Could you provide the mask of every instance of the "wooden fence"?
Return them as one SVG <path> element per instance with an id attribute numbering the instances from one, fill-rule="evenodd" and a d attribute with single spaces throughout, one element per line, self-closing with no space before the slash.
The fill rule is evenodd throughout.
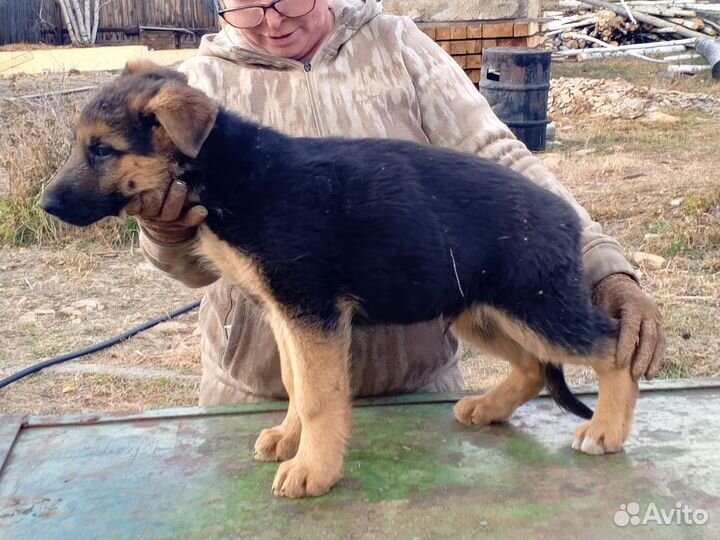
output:
<path id="1" fill-rule="evenodd" d="M 216 30 L 218 26 L 214 0 L 113 0 L 101 10 L 97 43 L 142 43 L 155 48 L 176 48 L 196 45 L 202 35 Z M 0 0 L 0 45 L 19 42 L 56 44 L 70 43 L 60 9 L 55 0 Z"/>
<path id="2" fill-rule="evenodd" d="M 38 43 L 43 40 L 43 36 L 40 18 L 40 10 L 43 0 L 0 0 L 0 45 L 23 42 Z"/>

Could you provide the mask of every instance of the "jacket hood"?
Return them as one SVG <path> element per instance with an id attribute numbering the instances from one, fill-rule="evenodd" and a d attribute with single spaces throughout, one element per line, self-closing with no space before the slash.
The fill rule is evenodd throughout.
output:
<path id="1" fill-rule="evenodd" d="M 316 63 L 335 56 L 342 45 L 346 42 L 364 25 L 382 12 L 382 5 L 380 0 L 329 0 L 329 4 L 335 15 L 335 24 L 322 45 L 315 53 L 312 60 Z M 287 67 L 289 63 L 295 63 L 296 61 L 285 58 L 270 55 L 253 50 L 247 41 L 233 28 L 227 25 L 220 32 L 203 36 L 199 49 L 199 55 L 219 58 L 241 64 L 258 64 L 279 67 Z"/>

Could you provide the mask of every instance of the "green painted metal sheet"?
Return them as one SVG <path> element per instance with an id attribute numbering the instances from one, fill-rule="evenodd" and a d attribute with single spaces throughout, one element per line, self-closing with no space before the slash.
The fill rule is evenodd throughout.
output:
<path id="1" fill-rule="evenodd" d="M 600 457 L 577 454 L 569 447 L 578 419 L 563 413 L 547 398 L 539 398 L 521 408 L 509 424 L 470 429 L 452 419 L 452 407 L 457 396 L 411 396 L 363 401 L 355 408 L 353 436 L 343 481 L 324 497 L 305 501 L 274 498 L 269 491 L 277 465 L 253 462 L 252 447 L 259 430 L 281 421 L 283 404 L 263 404 L 220 409 L 183 409 L 151 412 L 136 416 L 82 415 L 23 419 L 0 417 L 0 538 L 5 539 L 101 539 L 342 538 L 386 538 L 621 539 L 625 538 L 680 539 L 720 539 L 720 385 L 697 384 L 643 392 L 638 404 L 635 428 L 624 453 Z M 690 513 L 678 520 L 684 506 L 695 510 L 697 524 Z M 633 517 L 641 523 L 618 526 Z M 632 517 L 624 509 L 640 511 Z"/>

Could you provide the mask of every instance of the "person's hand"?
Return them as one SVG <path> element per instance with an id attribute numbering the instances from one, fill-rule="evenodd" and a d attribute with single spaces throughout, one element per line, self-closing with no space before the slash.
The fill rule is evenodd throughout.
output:
<path id="1" fill-rule="evenodd" d="M 162 198 L 155 192 L 134 197 L 125 209 L 127 214 L 136 216 L 143 230 L 151 239 L 164 244 L 179 244 L 192 238 L 195 234 L 199 225 L 207 218 L 207 209 L 200 205 L 187 205 L 188 193 L 186 184 L 180 181 L 173 181 Z"/>
<path id="2" fill-rule="evenodd" d="M 620 330 L 616 356 L 619 367 L 631 367 L 632 379 L 637 380 L 644 375 L 648 379 L 655 377 L 662 365 L 666 345 L 661 315 L 654 301 L 644 293 L 638 284 L 627 274 L 613 274 L 603 279 L 595 285 L 593 293 L 593 302 L 602 308 L 611 316 L 620 320 Z"/>

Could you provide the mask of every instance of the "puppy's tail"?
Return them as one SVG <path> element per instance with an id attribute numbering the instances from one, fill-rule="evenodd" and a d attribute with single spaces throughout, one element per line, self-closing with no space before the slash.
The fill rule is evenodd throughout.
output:
<path id="1" fill-rule="evenodd" d="M 589 419 L 593 417 L 593 411 L 578 399 L 569 389 L 566 382 L 562 366 L 549 363 L 544 363 L 545 382 L 548 392 L 552 398 L 561 408 L 582 418 Z"/>

